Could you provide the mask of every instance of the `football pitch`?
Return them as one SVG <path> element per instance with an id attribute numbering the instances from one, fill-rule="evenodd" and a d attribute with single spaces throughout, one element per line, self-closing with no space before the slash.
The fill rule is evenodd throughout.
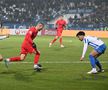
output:
<path id="1" fill-rule="evenodd" d="M 64 48 L 60 48 L 59 41 L 58 41 L 52 45 L 53 46 L 49 48 L 48 46 L 50 41 L 55 37 L 53 36 L 38 36 L 34 41 L 37 45 L 38 48 L 41 52 L 40 63 L 42 64 L 43 68 L 44 69 L 40 72 L 35 72 L 33 69 L 33 62 L 34 56 L 32 55 L 28 55 L 26 59 L 24 61 L 15 63 L 10 63 L 8 68 L 5 67 L 4 62 L 0 62 L 0 90 L 107 90 L 108 88 L 108 48 L 105 53 L 105 54 L 99 57 L 99 58 L 102 63 L 103 67 L 106 70 L 104 71 L 106 72 L 97 74 L 89 75 L 87 73 L 91 68 L 88 57 L 90 52 L 93 49 L 90 47 L 88 48 L 85 59 L 82 62 L 79 60 L 82 53 L 83 43 L 78 40 L 77 38 L 69 37 L 63 37 L 63 42 L 65 46 Z M 9 38 L 4 40 L 0 40 L 0 55 L 1 53 L 4 57 L 5 58 L 19 55 L 20 53 L 20 47 L 22 42 L 24 38 L 24 36 L 12 36 Z M 108 39 L 102 39 L 106 44 L 107 46 L 108 44 Z"/>

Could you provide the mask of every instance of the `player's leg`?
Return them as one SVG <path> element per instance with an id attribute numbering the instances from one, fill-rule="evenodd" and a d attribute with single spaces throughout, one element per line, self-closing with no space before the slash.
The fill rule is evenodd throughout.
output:
<path id="1" fill-rule="evenodd" d="M 99 69 L 98 72 L 104 72 L 104 68 L 103 70 L 102 65 L 97 58 L 101 55 L 104 54 L 104 53 L 106 49 L 106 45 L 104 44 L 100 46 L 100 47 L 95 49 L 96 53 L 97 51 L 98 53 L 99 54 L 95 55 L 95 62 Z"/>
<path id="2" fill-rule="evenodd" d="M 24 60 L 25 59 L 28 52 L 26 47 L 28 45 L 26 45 L 22 47 L 21 46 L 21 51 L 20 56 L 16 56 L 14 57 L 8 58 L 4 60 L 6 67 L 8 67 L 9 62 L 20 61 Z"/>
<path id="3" fill-rule="evenodd" d="M 62 42 L 62 34 L 60 37 L 59 43 L 60 41 L 60 46 L 63 47 L 64 47 L 63 43 Z"/>
<path id="4" fill-rule="evenodd" d="M 59 41 L 60 43 L 60 47 L 64 47 L 64 46 L 62 42 L 62 34 L 63 30 L 61 28 L 58 33 L 59 38 L 60 37 Z"/>
<path id="5" fill-rule="evenodd" d="M 99 53 L 97 51 L 93 50 L 90 54 L 89 57 L 92 68 L 93 69 L 89 72 L 88 73 L 88 74 L 97 73 L 95 60 L 95 55 L 96 57 Z"/>
<path id="6" fill-rule="evenodd" d="M 8 58 L 10 62 L 19 61 L 21 61 L 25 59 L 26 58 L 26 54 L 22 54 L 19 56 Z"/>
<path id="7" fill-rule="evenodd" d="M 103 70 L 102 65 L 97 58 L 95 58 L 95 62 L 99 69 L 98 72 L 104 72 L 104 68 Z"/>
<path id="8" fill-rule="evenodd" d="M 21 51 L 20 56 L 10 57 L 12 58 L 7 58 L 6 60 L 10 62 L 19 61 L 21 61 L 25 59 L 28 52 L 28 50 L 26 50 L 30 48 L 26 45 L 22 47 L 21 46 Z"/>
<path id="9" fill-rule="evenodd" d="M 39 63 L 40 54 L 40 50 L 39 52 L 36 48 L 34 52 L 33 52 L 35 56 L 34 59 L 34 70 L 39 71 L 43 68 L 42 67 Z"/>
<path id="10" fill-rule="evenodd" d="M 5 59 L 4 62 L 5 62 L 5 66 L 8 67 L 9 63 L 10 62 L 21 61 L 25 59 L 26 58 L 26 54 L 22 54 L 19 56 L 13 57 Z"/>
<path id="11" fill-rule="evenodd" d="M 55 36 L 55 38 L 49 43 L 49 47 L 51 47 L 54 42 L 59 38 L 59 36 Z"/>
<path id="12" fill-rule="evenodd" d="M 26 50 L 30 53 L 33 53 L 35 55 L 34 58 L 34 68 L 35 70 L 39 70 L 40 71 L 42 67 L 38 64 L 40 56 L 40 52 L 38 51 L 35 43 L 34 42 L 32 46 L 31 44 L 27 49 L 29 50 Z"/>
<path id="13" fill-rule="evenodd" d="M 2 55 L 0 53 L 0 61 L 4 60 L 3 59 Z"/>
<path id="14" fill-rule="evenodd" d="M 34 68 L 36 68 L 39 62 L 40 55 L 40 51 L 36 50 L 38 51 L 34 52 L 35 55 L 34 60 Z"/>

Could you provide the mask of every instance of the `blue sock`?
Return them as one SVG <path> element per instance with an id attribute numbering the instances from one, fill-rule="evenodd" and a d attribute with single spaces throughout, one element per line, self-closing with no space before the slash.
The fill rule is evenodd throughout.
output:
<path id="1" fill-rule="evenodd" d="M 95 58 L 91 55 L 89 55 L 89 57 L 92 68 L 96 68 L 95 62 Z"/>
<path id="2" fill-rule="evenodd" d="M 100 68 L 98 69 L 102 70 L 102 66 L 97 58 L 95 58 L 95 64 Z"/>

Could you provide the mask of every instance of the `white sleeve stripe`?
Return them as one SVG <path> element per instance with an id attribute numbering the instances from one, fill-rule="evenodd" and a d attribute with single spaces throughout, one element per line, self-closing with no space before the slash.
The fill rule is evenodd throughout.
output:
<path id="1" fill-rule="evenodd" d="M 5 39 L 7 37 L 5 36 L 0 36 L 0 40 Z"/>

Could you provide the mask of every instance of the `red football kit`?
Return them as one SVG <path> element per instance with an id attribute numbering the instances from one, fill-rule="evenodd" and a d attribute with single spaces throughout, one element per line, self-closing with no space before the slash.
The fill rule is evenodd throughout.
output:
<path id="1" fill-rule="evenodd" d="M 25 38 L 22 44 L 21 49 L 21 54 L 24 54 L 33 53 L 35 50 L 32 45 L 33 44 L 33 40 L 37 35 L 38 32 L 35 27 L 31 27 L 25 36 Z"/>
<path id="2" fill-rule="evenodd" d="M 37 36 L 38 32 L 35 27 L 31 27 L 28 31 L 26 35 L 25 34 L 25 38 L 22 44 L 21 49 L 21 53 L 19 54 L 24 54 L 33 53 L 35 50 L 36 52 L 34 59 L 34 64 L 38 64 L 38 63 L 40 56 L 40 52 L 35 48 L 33 48 L 33 39 Z M 21 61 L 21 57 L 19 56 L 15 56 L 17 57 L 12 57 L 8 59 L 11 61 Z"/>
<path id="3" fill-rule="evenodd" d="M 66 21 L 62 19 L 56 21 L 57 29 L 56 28 L 57 32 L 57 35 L 56 36 L 60 37 L 60 40 L 59 40 L 61 47 L 64 47 L 62 43 L 62 34 L 63 30 L 66 25 Z M 59 38 L 56 37 L 50 42 L 49 47 Z"/>
<path id="4" fill-rule="evenodd" d="M 63 20 L 57 20 L 56 24 L 57 26 L 57 36 L 61 36 L 62 34 L 62 32 L 64 28 L 65 25 L 66 27 L 66 21 L 62 19 Z"/>

